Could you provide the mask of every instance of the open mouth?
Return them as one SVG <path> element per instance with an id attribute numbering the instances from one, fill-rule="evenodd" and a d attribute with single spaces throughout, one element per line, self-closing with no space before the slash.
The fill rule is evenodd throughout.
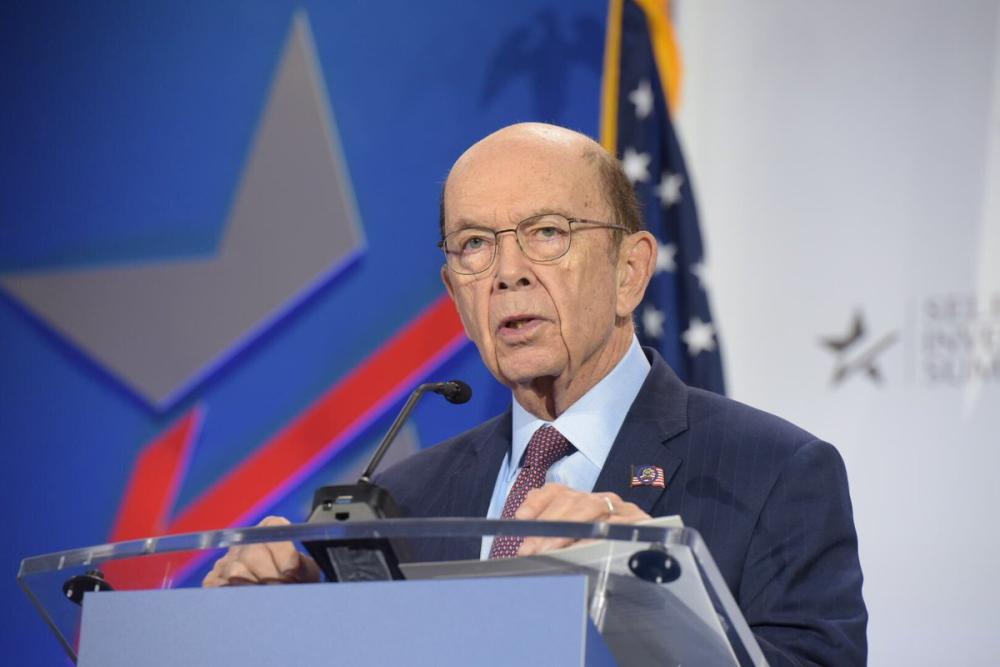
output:
<path id="1" fill-rule="evenodd" d="M 502 320 L 500 328 L 502 330 L 519 331 L 531 326 L 533 324 L 539 322 L 538 318 L 530 316 L 516 316 Z"/>
<path id="2" fill-rule="evenodd" d="M 522 328 L 530 322 L 532 318 L 528 318 L 524 319 L 509 320 L 504 326 L 511 329 L 517 330 Z"/>

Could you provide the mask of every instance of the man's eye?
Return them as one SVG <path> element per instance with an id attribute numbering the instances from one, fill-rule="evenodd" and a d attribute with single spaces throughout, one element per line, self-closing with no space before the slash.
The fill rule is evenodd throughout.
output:
<path id="1" fill-rule="evenodd" d="M 480 236 L 472 236 L 462 241 L 460 248 L 462 252 L 473 252 L 481 250 L 488 245 L 489 241 L 486 237 Z"/>
<path id="2" fill-rule="evenodd" d="M 560 228 L 552 226 L 545 226 L 541 227 L 537 227 L 531 230 L 530 233 L 531 238 L 535 240 L 548 240 L 555 239 L 561 236 L 563 232 Z"/>

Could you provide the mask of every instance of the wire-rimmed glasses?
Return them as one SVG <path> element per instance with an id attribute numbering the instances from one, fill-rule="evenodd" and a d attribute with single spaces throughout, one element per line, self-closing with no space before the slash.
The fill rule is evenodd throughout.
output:
<path id="1" fill-rule="evenodd" d="M 569 251 L 574 230 L 573 225 L 589 225 L 581 229 L 598 228 L 629 230 L 620 225 L 575 218 L 568 218 L 560 214 L 548 213 L 530 217 L 521 221 L 514 227 L 497 230 L 484 227 L 466 227 L 449 233 L 437 245 L 445 252 L 447 267 L 456 274 L 471 275 L 481 273 L 491 266 L 496 257 L 500 233 L 513 232 L 521 250 L 528 259 L 534 262 L 544 262 L 556 260 Z"/>

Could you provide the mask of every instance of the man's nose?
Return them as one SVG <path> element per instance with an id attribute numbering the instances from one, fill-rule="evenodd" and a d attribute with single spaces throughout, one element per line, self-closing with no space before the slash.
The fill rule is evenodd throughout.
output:
<path id="1" fill-rule="evenodd" d="M 504 230 L 497 235 L 495 288 L 500 289 L 508 289 L 516 287 L 522 287 L 530 285 L 532 281 L 531 263 L 521 249 L 514 230 Z"/>

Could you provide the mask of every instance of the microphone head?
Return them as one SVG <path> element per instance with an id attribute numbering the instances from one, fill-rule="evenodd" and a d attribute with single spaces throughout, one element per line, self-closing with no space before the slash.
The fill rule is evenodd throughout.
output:
<path id="1" fill-rule="evenodd" d="M 438 383 L 434 391 L 442 395 L 450 402 L 454 404 L 462 404 L 468 402 L 472 395 L 472 388 L 466 383 L 458 379 L 450 381 Z"/>

